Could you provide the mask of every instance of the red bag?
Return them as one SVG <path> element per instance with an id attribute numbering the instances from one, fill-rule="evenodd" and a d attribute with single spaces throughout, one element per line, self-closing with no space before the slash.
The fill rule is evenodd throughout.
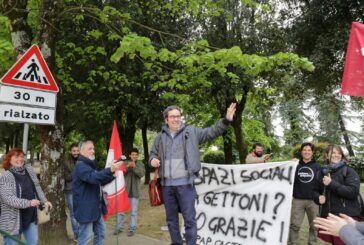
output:
<path id="1" fill-rule="evenodd" d="M 155 168 L 154 173 L 154 177 L 149 183 L 149 197 L 151 206 L 158 206 L 164 204 L 162 192 L 162 187 L 160 182 L 160 178 L 158 178 L 158 172 L 159 168 Z"/>

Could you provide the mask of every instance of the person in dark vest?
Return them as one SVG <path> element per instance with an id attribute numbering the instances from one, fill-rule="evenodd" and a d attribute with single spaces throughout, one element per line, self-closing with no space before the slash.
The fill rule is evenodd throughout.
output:
<path id="1" fill-rule="evenodd" d="M 25 153 L 20 149 L 14 148 L 7 153 L 3 162 L 3 166 L 6 171 L 0 176 L 0 203 L 1 207 L 0 226 L 0 230 L 4 231 L 11 235 L 15 236 L 19 238 L 23 235 L 28 245 L 38 245 L 37 206 L 44 205 L 48 208 L 52 209 L 52 205 L 46 198 L 38 180 L 35 172 L 30 164 L 25 164 Z M 4 235 L 4 245 L 16 245 L 17 243 L 8 236 Z"/>

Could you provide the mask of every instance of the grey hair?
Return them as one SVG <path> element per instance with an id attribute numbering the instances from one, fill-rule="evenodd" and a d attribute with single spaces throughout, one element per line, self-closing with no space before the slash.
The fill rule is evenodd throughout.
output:
<path id="1" fill-rule="evenodd" d="M 89 144 L 94 144 L 93 141 L 89 140 L 85 140 L 87 141 L 83 141 L 79 143 L 79 150 L 82 151 L 85 146 Z"/>
<path id="2" fill-rule="evenodd" d="M 168 106 L 163 112 L 163 117 L 165 118 L 169 117 L 168 116 L 169 111 L 173 110 L 177 110 L 181 113 L 179 114 L 182 114 L 182 112 L 181 108 L 176 105 L 170 105 L 172 106 Z"/>

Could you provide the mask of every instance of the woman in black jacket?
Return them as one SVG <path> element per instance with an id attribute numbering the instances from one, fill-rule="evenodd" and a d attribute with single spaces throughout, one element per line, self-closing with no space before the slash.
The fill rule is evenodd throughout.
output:
<path id="1" fill-rule="evenodd" d="M 360 204 L 358 199 L 360 187 L 360 178 L 354 169 L 347 165 L 347 161 L 341 148 L 339 145 L 330 145 L 325 152 L 325 157 L 328 161 L 328 165 L 322 169 L 318 176 L 318 184 L 314 191 L 314 201 L 321 206 L 320 216 L 326 218 L 329 213 L 339 215 L 340 213 L 345 214 L 357 220 L 360 220 Z M 345 244 L 339 237 L 323 234 L 319 233 L 318 235 L 321 240 L 337 245 Z"/>

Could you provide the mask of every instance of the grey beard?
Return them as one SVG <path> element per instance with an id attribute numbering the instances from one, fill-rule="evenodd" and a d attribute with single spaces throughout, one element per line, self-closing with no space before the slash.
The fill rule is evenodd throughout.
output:
<path id="1" fill-rule="evenodd" d="M 88 158 L 93 161 L 94 159 L 95 161 L 95 155 L 93 155 Z"/>

